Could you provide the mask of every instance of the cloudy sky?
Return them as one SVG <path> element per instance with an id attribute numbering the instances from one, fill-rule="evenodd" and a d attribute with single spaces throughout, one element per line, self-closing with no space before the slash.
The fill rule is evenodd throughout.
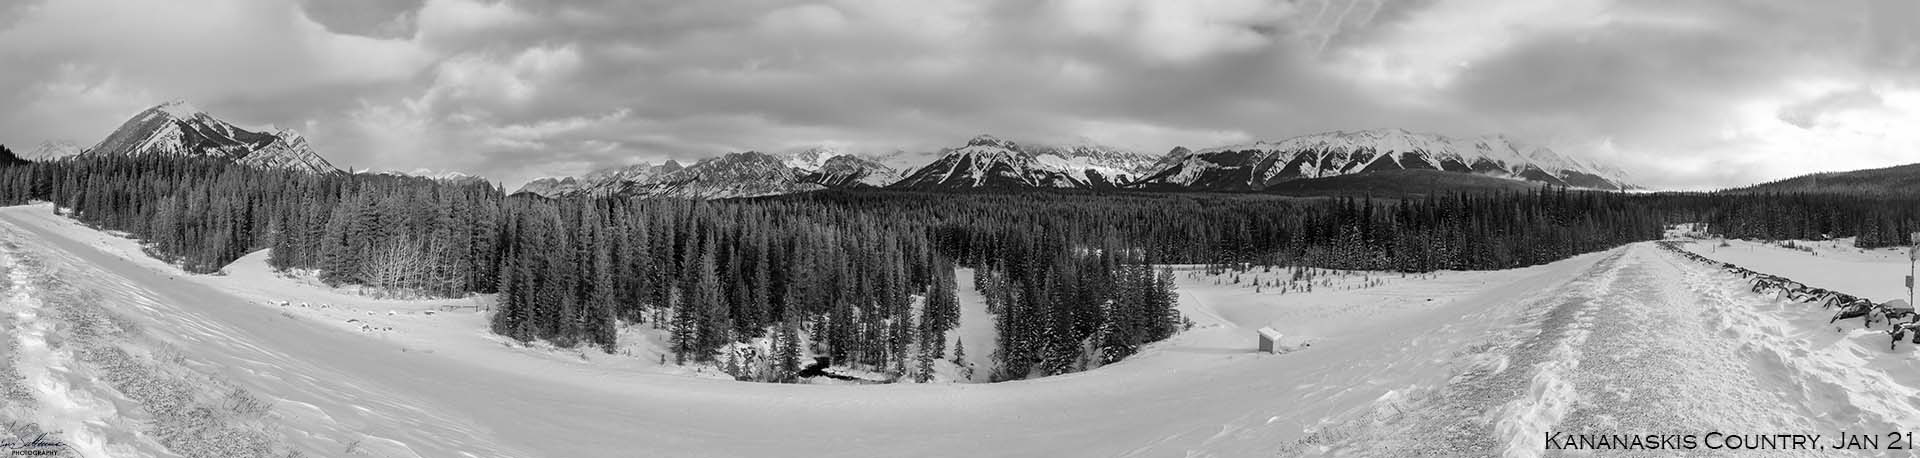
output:
<path id="1" fill-rule="evenodd" d="M 28 151 L 47 139 L 91 145 L 136 111 L 177 98 L 241 125 L 295 128 L 341 167 L 455 170 L 481 174 L 515 185 L 537 176 L 581 173 L 602 166 L 830 144 L 853 151 L 930 151 L 985 132 L 1023 141 L 1093 141 L 1159 154 L 1176 145 L 1203 147 L 1331 130 L 1394 127 L 1464 136 L 1500 132 L 1622 168 L 1654 188 L 1711 188 L 1808 173 L 1920 162 L 1920 2 L 1905 0 L 1830 1 L 1511 0 L 1319 1 L 1193 0 L 823 0 L 812 2 L 741 0 L 7 0 L 0 5 L 0 142 Z"/>

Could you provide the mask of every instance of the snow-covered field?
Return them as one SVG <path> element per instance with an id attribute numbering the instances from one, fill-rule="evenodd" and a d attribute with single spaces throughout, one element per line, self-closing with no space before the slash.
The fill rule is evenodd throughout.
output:
<path id="1" fill-rule="evenodd" d="M 1855 248 L 1851 238 L 1822 241 L 1790 241 L 1798 250 L 1777 244 L 1740 240 L 1725 240 L 1726 247 L 1719 246 L 1722 240 L 1700 240 L 1682 245 L 1684 249 L 1724 262 L 1728 262 L 1757 271 L 1786 277 L 1809 285 L 1843 292 L 1881 302 L 1892 299 L 1905 299 L 1908 295 L 1902 279 L 1909 271 L 1908 251 L 1905 247 L 1884 248 L 1870 250 Z"/>
<path id="2" fill-rule="evenodd" d="M 1642 243 L 1526 269 L 1409 276 L 1373 273 L 1321 275 L 1313 291 L 1250 285 L 1249 278 L 1273 279 L 1257 267 L 1240 282 L 1192 271 L 1180 273 L 1181 309 L 1196 326 L 1125 361 L 1078 374 L 998 384 L 787 385 L 744 383 L 674 372 L 645 356 L 518 347 L 485 332 L 485 297 L 442 301 L 375 300 L 272 274 L 257 254 L 235 263 L 225 276 L 188 275 L 144 257 L 130 241 L 80 227 L 43 205 L 0 209 L 0 267 L 8 273 L 0 323 L 11 338 L 1 348 L 0 392 L 23 391 L 29 395 L 0 397 L 0 416 L 10 424 L 60 430 L 82 456 L 170 456 L 153 431 L 156 408 L 124 393 L 142 386 L 180 386 L 187 405 L 206 405 L 212 423 L 262 439 L 265 450 L 299 450 L 307 456 L 539 457 L 624 456 L 1446 456 L 1539 455 L 1543 431 L 1637 434 L 1714 430 L 1753 433 L 1885 432 L 1920 421 L 1920 368 L 1908 347 L 1889 353 L 1884 337 L 1827 326 L 1817 307 L 1753 295 L 1741 280 Z M 962 271 L 963 328 L 954 334 L 977 362 L 991 352 L 991 326 Z M 1256 353 L 1255 330 L 1265 325 L 1286 333 L 1296 350 L 1276 355 Z M 121 349 L 130 363 L 84 356 L 103 347 Z M 193 380 L 189 385 L 169 385 L 148 380 Z M 260 402 L 233 402 L 237 391 Z M 646 351 L 642 334 L 630 348 Z"/>

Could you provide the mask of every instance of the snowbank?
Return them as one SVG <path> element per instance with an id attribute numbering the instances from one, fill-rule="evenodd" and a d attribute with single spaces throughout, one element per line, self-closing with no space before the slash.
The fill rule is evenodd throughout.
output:
<path id="1" fill-rule="evenodd" d="M 1720 240 L 1699 240 L 1682 244 L 1682 248 L 1715 260 L 1732 263 L 1752 270 L 1785 277 L 1808 285 L 1842 292 L 1881 302 L 1892 299 L 1905 299 L 1908 295 L 1902 279 L 1908 274 L 1909 264 L 1906 248 L 1898 247 L 1867 250 L 1854 247 L 1852 238 L 1823 241 L 1787 241 L 1802 249 L 1789 248 L 1781 245 L 1741 240 L 1725 240 L 1725 247 Z"/>

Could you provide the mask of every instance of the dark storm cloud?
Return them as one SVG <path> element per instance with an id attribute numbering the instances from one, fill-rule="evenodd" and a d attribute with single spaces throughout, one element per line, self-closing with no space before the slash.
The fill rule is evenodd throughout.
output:
<path id="1" fill-rule="evenodd" d="M 165 99 L 186 98 L 237 123 L 300 128 L 335 162 L 363 168 L 436 168 L 482 173 L 514 184 L 544 174 L 573 174 L 604 166 L 826 144 L 867 151 L 932 151 L 984 132 L 1022 140 L 1108 142 L 1152 152 L 1344 129 L 1398 127 L 1463 135 L 1502 132 L 1618 164 L 1655 186 L 1716 186 L 1807 172 L 1805 160 L 1753 161 L 1826 142 L 1855 149 L 1821 165 L 1881 165 L 1913 140 L 1899 135 L 1862 135 L 1878 118 L 1914 116 L 1915 2 L 1850 2 L 1452 1 L 1075 0 L 1025 1 L 826 0 L 821 2 L 612 0 L 210 0 L 190 10 L 159 0 L 65 0 L 0 6 L 0 138 L 13 145 L 60 137 L 88 144 L 134 111 Z M 1870 110 L 1854 109 L 1844 94 L 1865 92 L 1881 100 Z"/>
<path id="2" fill-rule="evenodd" d="M 1461 107 L 1478 116 L 1512 120 L 1517 124 L 1540 123 L 1533 135 L 1653 131 L 1696 130 L 1700 127 L 1676 120 L 1703 119 L 1707 112 L 1724 109 L 1722 102 L 1773 86 L 1785 76 L 1774 67 L 1782 62 L 1774 56 L 1759 54 L 1742 45 L 1741 38 L 1704 30 L 1674 30 L 1640 26 L 1620 26 L 1606 30 L 1542 37 L 1465 70 L 1452 95 Z"/>
<path id="3" fill-rule="evenodd" d="M 425 0 L 300 0 L 300 4 L 310 19 L 337 33 L 354 34 L 384 38 L 404 37 L 413 34 L 412 15 L 425 5 Z"/>

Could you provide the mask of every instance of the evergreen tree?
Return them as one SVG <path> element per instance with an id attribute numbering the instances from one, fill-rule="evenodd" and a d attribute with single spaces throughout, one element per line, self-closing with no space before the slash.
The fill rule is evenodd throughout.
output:
<path id="1" fill-rule="evenodd" d="M 797 314 L 789 317 L 781 324 L 777 350 L 778 370 L 776 380 L 785 383 L 793 383 L 801 368 L 803 353 L 801 348 L 803 344 L 799 336 L 800 323 Z"/>
<path id="2" fill-rule="evenodd" d="M 691 301 L 683 300 L 679 287 L 670 290 L 668 303 L 672 311 L 672 323 L 670 329 L 670 341 L 676 364 L 684 364 L 690 356 L 700 359 L 702 345 L 700 327 L 704 320 L 699 316 L 699 310 Z"/>

